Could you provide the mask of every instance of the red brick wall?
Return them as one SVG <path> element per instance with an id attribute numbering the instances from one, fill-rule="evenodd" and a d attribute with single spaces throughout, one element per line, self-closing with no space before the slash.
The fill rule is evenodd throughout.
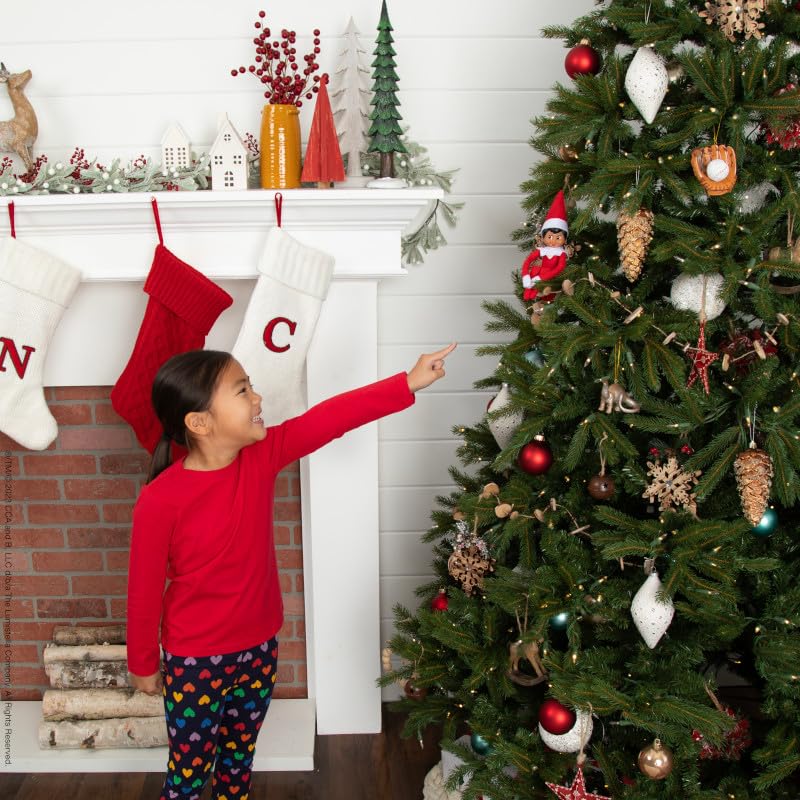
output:
<path id="1" fill-rule="evenodd" d="M 3 699 L 39 699 L 48 685 L 42 664 L 42 652 L 56 625 L 124 623 L 131 513 L 149 463 L 149 456 L 138 444 L 130 427 L 113 411 L 109 399 L 110 387 L 65 387 L 45 389 L 47 403 L 60 428 L 57 439 L 45 452 L 28 451 L 0 433 L 0 461 L 4 475 L 3 580 L 1 596 L 3 612 L 3 647 L 0 687 Z M 281 654 L 275 697 L 307 697 L 299 471 L 296 463 L 279 474 L 275 488 L 275 534 L 286 619 L 281 635 Z"/>

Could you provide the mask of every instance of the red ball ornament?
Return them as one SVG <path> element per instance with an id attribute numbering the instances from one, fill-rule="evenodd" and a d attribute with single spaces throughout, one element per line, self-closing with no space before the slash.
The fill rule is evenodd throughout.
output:
<path id="1" fill-rule="evenodd" d="M 448 599 L 446 591 L 443 587 L 431 602 L 431 609 L 435 611 L 448 611 Z"/>
<path id="2" fill-rule="evenodd" d="M 522 470 L 533 475 L 538 475 L 543 474 L 548 471 L 553 462 L 553 455 L 549 446 L 543 437 L 539 436 L 527 444 L 521 449 L 517 458 L 517 463 Z"/>
<path id="3" fill-rule="evenodd" d="M 572 48 L 568 53 L 565 59 L 565 67 L 566 71 L 571 78 L 581 75 L 589 74 L 594 75 L 598 74 L 601 68 L 601 58 L 599 53 L 589 44 L 587 40 L 583 40 L 580 44 Z"/>
<path id="4" fill-rule="evenodd" d="M 577 718 L 575 711 L 561 704 L 557 699 L 549 698 L 542 703 L 539 712 L 539 722 L 546 731 L 554 735 L 562 735 L 570 731 L 576 723 Z"/>

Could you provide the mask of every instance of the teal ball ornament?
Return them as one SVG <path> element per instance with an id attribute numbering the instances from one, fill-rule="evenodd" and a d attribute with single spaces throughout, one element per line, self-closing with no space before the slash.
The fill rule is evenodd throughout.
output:
<path id="1" fill-rule="evenodd" d="M 484 757 L 492 751 L 492 747 L 489 741 L 484 737 L 476 733 L 472 733 L 470 741 L 471 747 L 475 753 Z"/>
<path id="2" fill-rule="evenodd" d="M 540 369 L 545 363 L 544 358 L 541 352 L 537 347 L 534 347 L 526 353 L 525 352 L 524 358 L 532 365 Z"/>
<path id="3" fill-rule="evenodd" d="M 569 620 L 569 612 L 562 612 L 555 615 L 550 618 L 549 623 L 551 629 L 558 631 L 566 630 Z"/>
<path id="4" fill-rule="evenodd" d="M 776 511 L 772 508 L 767 508 L 764 513 L 759 523 L 750 530 L 756 536 L 764 538 L 771 536 L 777 528 L 778 524 L 778 516 Z"/>

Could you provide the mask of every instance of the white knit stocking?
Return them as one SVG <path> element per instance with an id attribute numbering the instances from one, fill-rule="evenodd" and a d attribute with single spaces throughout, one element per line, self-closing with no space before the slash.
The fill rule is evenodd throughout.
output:
<path id="1" fill-rule="evenodd" d="M 36 450 L 46 449 L 57 436 L 57 424 L 47 408 L 42 385 L 44 364 L 50 340 L 81 279 L 81 272 L 50 255 L 13 238 L 5 238 L 0 241 L 0 430 L 24 447 Z"/>
<path id="2" fill-rule="evenodd" d="M 276 424 L 304 412 L 306 408 L 303 388 L 304 364 L 323 301 L 326 297 L 335 262 L 332 256 L 302 244 L 279 228 L 271 228 L 258 269 L 259 276 L 245 314 L 242 326 L 232 352 L 248 374 L 256 391 L 264 396 L 262 416 L 266 425 Z"/>

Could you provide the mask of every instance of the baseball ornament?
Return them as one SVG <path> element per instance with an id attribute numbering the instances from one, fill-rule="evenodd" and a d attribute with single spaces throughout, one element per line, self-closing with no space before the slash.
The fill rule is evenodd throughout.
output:
<path id="1" fill-rule="evenodd" d="M 694 148 L 691 155 L 691 163 L 694 174 L 709 196 L 718 196 L 729 193 L 737 181 L 737 170 L 736 153 L 733 147 L 715 144 L 710 146 Z"/>

